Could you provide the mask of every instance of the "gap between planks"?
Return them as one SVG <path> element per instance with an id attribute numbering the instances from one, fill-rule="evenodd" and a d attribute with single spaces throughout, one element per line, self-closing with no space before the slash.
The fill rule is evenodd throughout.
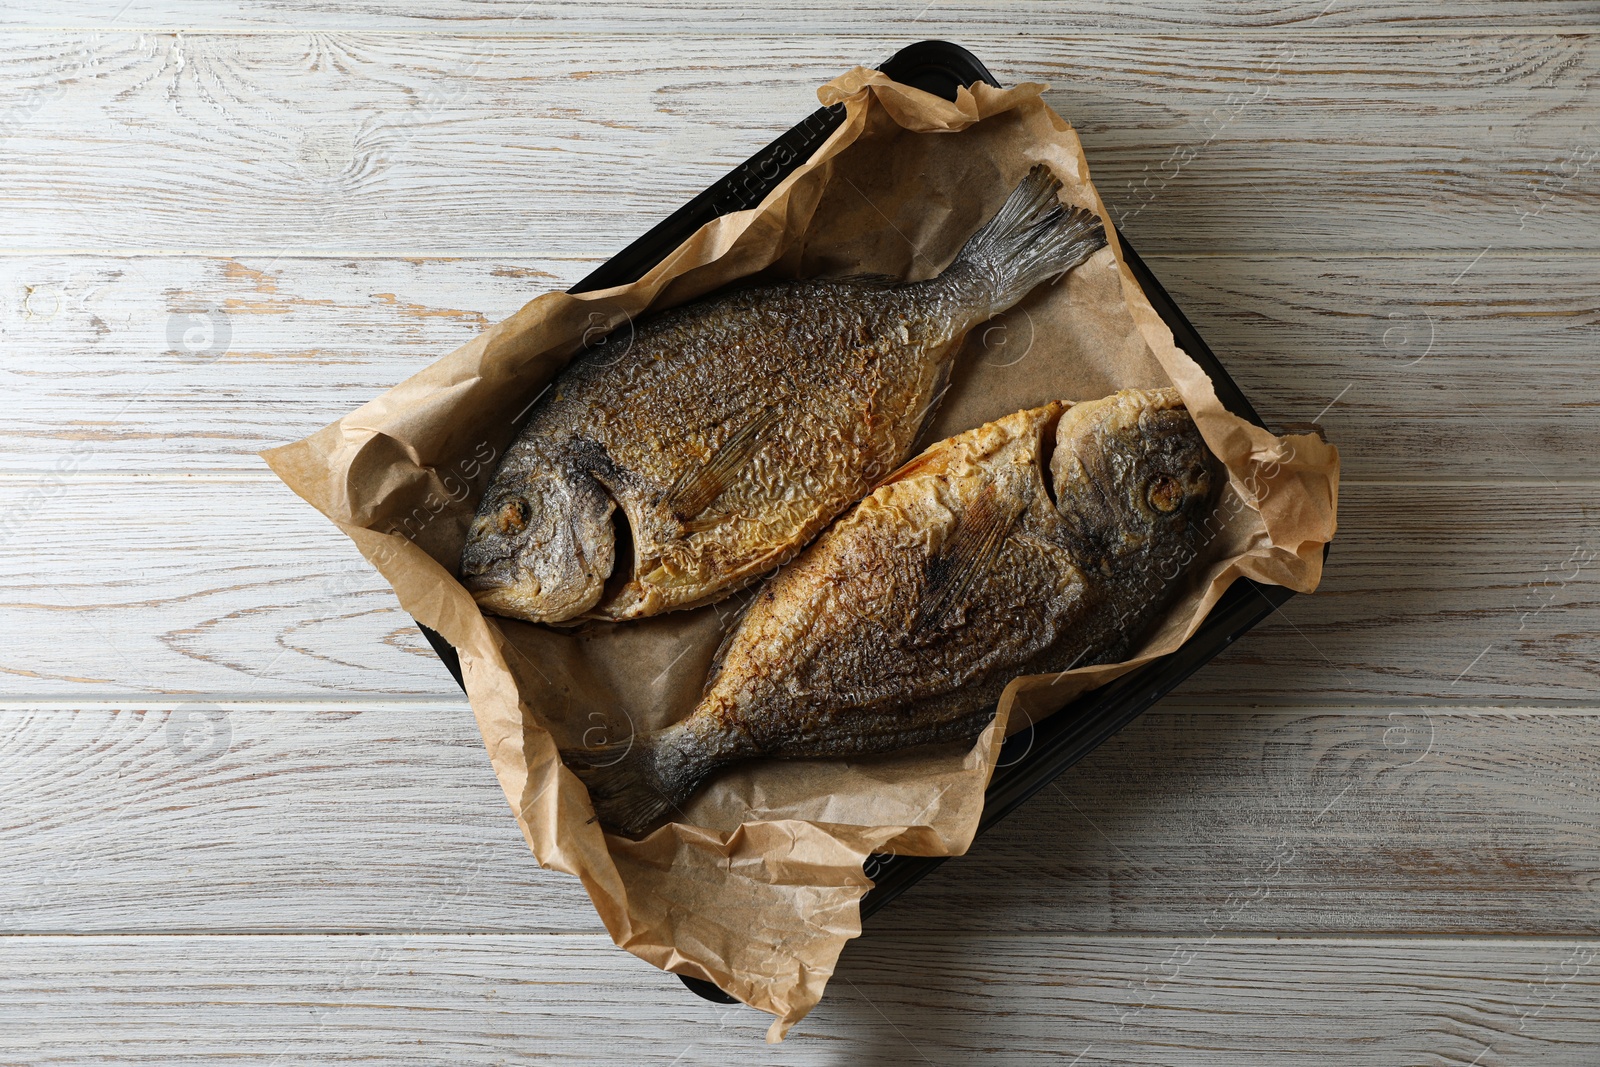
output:
<path id="1" fill-rule="evenodd" d="M 45 478 L 69 484 L 92 484 L 103 481 L 176 483 L 195 482 L 253 484 L 259 483 L 282 484 L 277 475 L 269 469 L 258 470 L 219 468 L 207 471 L 155 471 L 133 470 L 57 471 L 48 468 L 0 470 L 0 484 L 11 483 L 27 484 Z M 1490 477 L 1466 478 L 1439 477 L 1421 478 L 1378 478 L 1340 477 L 1340 487 L 1434 487 L 1438 488 L 1517 487 L 1587 488 L 1600 486 L 1600 476 L 1592 477 L 1560 477 L 1518 478 Z"/>
<path id="2" fill-rule="evenodd" d="M 513 256 L 476 255 L 450 251 L 332 251 L 304 249 L 286 255 L 281 246 L 220 250 L 108 246 L 104 247 L 14 248 L 0 247 L 0 259 L 38 259 L 54 257 L 90 257 L 106 259 L 171 258 L 175 259 L 232 260 L 271 257 L 276 260 L 340 260 L 465 263 L 477 260 L 503 262 Z M 1316 248 L 1226 252 L 1188 251 L 1156 252 L 1144 247 L 1136 248 L 1142 260 L 1151 267 L 1166 261 L 1211 260 L 1275 261 L 1304 259 L 1364 261 L 1381 260 L 1436 260 L 1450 256 L 1479 254 L 1486 251 L 1475 244 L 1386 251 L 1321 250 Z M 1600 259 L 1600 249 L 1527 248 L 1510 247 L 1493 249 L 1495 259 L 1572 260 Z M 608 261 L 604 257 L 539 255 L 541 262 L 580 264 L 594 268 Z M 765 146 L 752 143 L 753 152 Z"/>
<path id="3" fill-rule="evenodd" d="M 486 38 L 531 41 L 594 37 L 609 40 L 650 40 L 682 35 L 682 25 L 663 23 L 659 29 L 639 30 L 588 27 L 571 29 L 507 30 L 473 28 L 470 23 L 446 27 L 378 28 L 344 25 L 244 26 L 234 27 L 175 24 L 130 25 L 111 23 L 0 25 L 0 34 L 80 33 L 212 36 L 304 36 L 314 34 L 339 34 L 369 36 Z M 1122 37 L 1168 38 L 1178 40 L 1212 41 L 1221 38 L 1347 38 L 1360 40 L 1432 36 L 1466 37 L 1471 36 L 1580 36 L 1600 34 L 1600 25 L 1550 23 L 1545 25 L 1413 26 L 1385 22 L 1366 27 L 1219 27 L 1208 30 L 1170 29 L 1154 24 L 1141 28 L 1109 29 L 1075 32 L 1048 29 L 1040 35 L 1065 39 L 1092 39 Z M 884 32 L 815 30 L 807 32 L 790 29 L 780 21 L 748 27 L 724 24 L 717 26 L 718 37 L 794 38 L 857 39 L 888 45 L 891 30 L 900 30 L 899 20 L 888 21 Z M 912 19 L 905 28 L 936 34 L 939 26 L 961 25 L 968 31 L 994 36 L 1001 31 L 992 22 L 954 23 L 931 20 L 924 24 Z"/>
<path id="4" fill-rule="evenodd" d="M 71 485 L 92 485 L 97 482 L 201 482 L 254 484 L 264 482 L 276 485 L 280 481 L 272 470 L 233 470 L 223 466 L 213 470 L 54 470 L 41 467 L 33 470 L 0 470 L 0 486 L 7 482 L 30 483 L 46 478 Z M 1600 485 L 1600 478 L 1350 478 L 1340 477 L 1339 488 L 1395 488 L 1402 485 L 1420 488 L 1457 488 L 1461 490 L 1479 490 L 1483 488 L 1556 488 L 1593 488 Z"/>
<path id="5" fill-rule="evenodd" d="M 129 692 L 121 696 L 98 694 L 92 697 L 10 694 L 0 701 L 0 716 L 64 710 L 83 712 L 170 710 L 203 702 L 223 710 L 269 711 L 276 707 L 288 712 L 372 713 L 395 710 L 397 706 L 421 709 L 460 709 L 469 702 L 465 694 L 402 694 L 331 700 L 323 697 L 278 696 L 235 691 L 215 693 L 169 693 Z M 1169 697 L 1154 705 L 1142 715 L 1255 715 L 1275 712 L 1360 715 L 1395 711 L 1445 713 L 1465 716 L 1558 715 L 1578 717 L 1600 715 L 1600 703 L 1572 701 L 1541 703 L 1534 699 L 1514 704 L 1473 703 L 1454 700 L 1428 703 L 1400 700 L 1320 704 L 1256 704 L 1224 705 L 1175 700 Z"/>
<path id="6" fill-rule="evenodd" d="M 1254 931 L 1244 935 L 1202 929 L 1170 932 L 1114 931 L 1095 932 L 986 930 L 947 928 L 909 934 L 903 930 L 885 931 L 882 936 L 901 941 L 978 940 L 1067 941 L 1081 943 L 1126 943 L 1186 941 L 1201 937 L 1213 942 L 1242 946 L 1285 943 L 1308 944 L 1380 943 L 1384 945 L 1493 943 L 1499 945 L 1547 946 L 1551 945 L 1600 944 L 1600 935 L 1532 936 L 1491 932 L 1471 933 L 1299 932 Z M 302 938 L 368 938 L 400 941 L 422 937 L 453 940 L 486 939 L 593 939 L 615 944 L 606 930 L 474 931 L 417 929 L 398 933 L 392 930 L 308 929 L 290 931 L 276 930 L 180 931 L 169 930 L 68 932 L 32 931 L 0 934 L 0 942 L 34 939 L 86 940 L 116 938 L 143 938 L 173 940 L 211 938 L 297 939 Z M 872 938 L 874 920 L 867 918 L 859 938 Z"/>

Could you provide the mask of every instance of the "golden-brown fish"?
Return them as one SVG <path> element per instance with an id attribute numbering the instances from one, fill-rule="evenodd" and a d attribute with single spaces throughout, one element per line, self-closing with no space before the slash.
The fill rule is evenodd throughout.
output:
<path id="1" fill-rule="evenodd" d="M 1022 411 L 931 447 L 859 504 L 760 592 L 719 651 L 700 706 L 674 726 L 612 746 L 565 751 L 562 758 L 585 780 L 602 823 L 624 833 L 639 833 L 680 804 L 709 773 L 737 759 L 853 756 L 975 736 L 989 722 L 995 701 L 1012 677 L 1125 659 L 1182 584 L 1226 475 L 1205 445 L 1175 389 L 1122 392 L 1101 400 Z"/>
<path id="2" fill-rule="evenodd" d="M 728 292 L 660 314 L 640 325 L 630 342 L 602 346 L 575 359 L 536 406 L 483 496 L 462 555 L 462 578 L 484 610 L 538 622 L 636 618 L 715 601 L 783 562 L 904 460 L 942 391 L 954 356 L 969 329 L 1015 304 L 1039 283 L 1073 268 L 1105 244 L 1103 228 L 1092 212 L 1059 203 L 1060 183 L 1039 165 L 938 278 L 906 285 L 867 277 L 782 283 Z"/>

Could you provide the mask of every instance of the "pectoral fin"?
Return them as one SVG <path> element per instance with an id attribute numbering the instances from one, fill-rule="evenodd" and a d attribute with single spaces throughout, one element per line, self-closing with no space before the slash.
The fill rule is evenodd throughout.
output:
<path id="1" fill-rule="evenodd" d="M 708 521 L 695 522 L 726 489 L 736 481 L 742 468 L 751 460 L 762 443 L 766 433 L 777 421 L 780 409 L 775 405 L 768 405 L 754 418 L 724 442 L 703 465 L 684 472 L 670 488 L 664 500 L 666 507 L 691 530 L 708 528 Z"/>
<path id="2" fill-rule="evenodd" d="M 938 555 L 927 566 L 925 587 L 908 620 L 908 630 L 914 634 L 937 631 L 963 606 L 974 582 L 991 570 L 1009 533 L 1024 510 L 1023 500 L 997 500 L 993 484 L 985 488 L 974 502 L 960 516 Z"/>

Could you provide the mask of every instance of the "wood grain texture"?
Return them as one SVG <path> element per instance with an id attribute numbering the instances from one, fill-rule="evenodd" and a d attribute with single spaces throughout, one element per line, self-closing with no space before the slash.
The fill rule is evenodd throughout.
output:
<path id="1" fill-rule="evenodd" d="M 857 63 L 877 63 L 891 43 L 877 38 L 806 36 L 731 40 L 680 34 L 660 54 L 575 38 L 392 34 L 101 34 L 17 33 L 0 66 L 0 97 L 16 101 L 0 118 L 11 169 L 0 221 L 0 250 L 178 250 L 211 253 L 597 256 L 621 246 L 810 111 L 817 85 Z M 1211 252 L 1580 249 L 1600 248 L 1600 148 L 1587 95 L 1600 65 L 1589 34 L 1342 36 L 1101 37 L 964 34 L 1005 83 L 1039 79 L 1058 85 L 1049 101 L 1080 129 L 1098 187 L 1129 236 L 1162 251 Z"/>
<path id="2" fill-rule="evenodd" d="M 1258 931 L 1596 934 L 1595 892 L 1600 863 L 1588 853 L 1600 807 L 1600 767 L 1590 735 L 1600 723 L 1590 712 L 1492 712 L 1404 707 L 1316 712 L 1181 709 L 1164 705 L 1135 722 L 924 882 L 868 925 L 911 932 L 926 930 L 925 913 L 942 929 L 1237 933 Z"/>
<path id="3" fill-rule="evenodd" d="M 0 1063 L 964 1063 L 1591 1065 L 1600 1037 L 1597 708 L 1596 253 L 1600 251 L 1600 134 L 1593 119 L 1600 21 L 1589 1 L 1473 2 L 979 0 L 973 4 L 526 3 L 522 0 L 202 0 L 1 8 L 0 364 L 8 399 L 0 450 Z M 547 290 L 566 286 L 813 108 L 817 83 L 927 36 L 965 43 L 1006 82 L 1050 81 L 1049 102 L 1077 125 L 1112 214 L 1271 422 L 1321 420 L 1344 452 L 1347 480 L 1327 577 L 875 920 L 846 953 L 824 1003 L 784 1046 L 761 1045 L 766 1016 L 706 1004 L 609 943 L 575 879 L 539 869 L 519 837 L 462 698 L 384 584 L 333 528 L 269 477 L 253 454 L 339 416 Z"/>
<path id="4" fill-rule="evenodd" d="M 134 0 L 107 5 L 78 0 L 57 0 L 46 10 L 16 8 L 0 11 L 0 27 L 84 26 L 129 31 L 164 29 L 404 30 L 550 34 L 561 33 L 671 37 L 712 24 L 725 34 L 816 33 L 821 21 L 829 30 L 890 37 L 911 33 L 956 39 L 978 27 L 1007 26 L 1021 32 L 1140 32 L 1154 30 L 1213 34 L 1239 30 L 1295 31 L 1341 29 L 1382 31 L 1481 28 L 1504 30 L 1509 25 L 1582 28 L 1595 26 L 1593 7 L 1581 0 L 1486 0 L 1441 4 L 1427 0 L 1328 3 L 1324 0 L 1258 0 L 1196 7 L 1177 0 L 1150 0 L 1113 4 L 1088 0 L 978 0 L 966 3 L 860 3 L 828 9 L 821 20 L 816 4 L 788 0 L 759 6 L 714 0 L 695 2 L 563 3 L 540 0 L 419 0 L 391 4 L 372 0 L 344 0 L 301 6 L 274 0 L 202 0 L 177 9 L 162 0 Z"/>
<path id="5" fill-rule="evenodd" d="M 267 481 L 74 477 L 0 480 L 0 512 L 12 551 L 0 556 L 0 608 L 11 636 L 0 653 L 0 698 L 169 693 L 205 696 L 244 694 L 262 699 L 367 694 L 456 696 L 458 691 L 381 579 L 332 525 L 281 486 Z M 1600 529 L 1588 487 L 1531 482 L 1446 485 L 1391 483 L 1346 486 L 1341 498 L 1341 526 L 1318 594 L 1297 598 L 1179 689 L 1186 699 L 1217 704 L 1320 705 L 1592 703 L 1600 650 L 1592 638 L 1600 618 Z"/>
<path id="6" fill-rule="evenodd" d="M 133 257 L 21 255 L 0 258 L 0 335 L 32 358 L 9 369 L 7 418 L 0 428 L 0 471 L 48 472 L 65 461 L 76 471 L 262 471 L 256 451 L 298 438 L 347 413 L 545 292 L 570 287 L 597 264 L 590 260 Z M 1568 254 L 1468 255 L 1226 257 L 1155 254 L 1145 249 L 1146 260 L 1271 425 L 1321 419 L 1344 455 L 1344 480 L 1586 476 L 1600 431 L 1599 305 L 1593 283 L 1596 259 Z"/>
<path id="7" fill-rule="evenodd" d="M 1341 452 L 1343 480 L 1506 480 L 1541 483 L 1558 478 L 1593 478 L 1594 443 L 1600 439 L 1600 411 L 1592 401 L 1600 390 L 1587 383 L 1600 349 L 1600 305 L 1589 282 L 1597 267 L 1595 259 L 1534 253 L 1498 258 L 1492 252 L 1482 257 L 1446 254 L 1418 257 L 1150 257 L 1153 270 L 1270 425 L 1319 420 Z"/>
<path id="8" fill-rule="evenodd" d="M 1595 691 L 1594 635 L 1600 622 L 1600 517 L 1590 481 L 1562 485 L 1549 478 L 1536 481 L 1449 485 L 1398 483 L 1350 487 L 1341 494 L 1340 528 L 1317 594 L 1292 599 L 1263 626 L 1214 660 L 1177 690 L 1182 697 L 1229 706 L 1254 703 L 1337 704 L 1346 699 L 1384 703 L 1394 699 L 1416 705 L 1467 702 L 1482 704 L 1588 703 Z"/>
<path id="9" fill-rule="evenodd" d="M 497 1064 L 547 1059 L 555 1062 L 853 1064 L 1180 1064 L 1207 1067 L 1296 1064 L 1374 1067 L 1402 1064 L 1496 1067 L 1531 1062 L 1581 1065 L 1600 1038 L 1600 984 L 1593 941 L 1284 940 L 888 936 L 847 948 L 834 982 L 839 988 L 778 1047 L 759 1044 L 767 1018 L 745 1008 L 707 1004 L 597 935 L 307 937 L 0 938 L 0 1002 L 13 1049 L 38 1064 L 186 1061 L 275 1064 L 335 1062 Z"/>
<path id="10" fill-rule="evenodd" d="M 16 642 L 0 665 L 0 691 L 36 694 L 156 692 L 199 695 L 302 696 L 358 692 L 457 696 L 459 691 L 381 577 L 330 523 L 280 484 L 199 479 L 159 482 L 48 477 L 34 482 L 0 484 L 9 551 L 0 557 L 0 583 L 10 584 L 0 609 Z"/>
<path id="11" fill-rule="evenodd" d="M 1600 812 L 1600 714 L 1399 708 L 1316 712 L 1159 710 L 1148 714 L 867 924 L 869 941 L 891 931 L 1230 934 L 1460 933 L 1574 936 L 1600 933 L 1593 904 L 1600 849 L 1593 827 Z M 519 836 L 464 701 L 396 709 L 363 704 L 264 707 L 230 702 L 0 708 L 0 758 L 10 773 L 0 785 L 0 933 L 324 932 L 604 932 L 576 878 L 539 869 Z"/>

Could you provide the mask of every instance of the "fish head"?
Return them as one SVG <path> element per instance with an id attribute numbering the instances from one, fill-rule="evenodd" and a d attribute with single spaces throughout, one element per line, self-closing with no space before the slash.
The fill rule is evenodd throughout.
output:
<path id="1" fill-rule="evenodd" d="M 1227 472 L 1206 445 L 1175 388 L 1153 390 L 1126 390 L 1098 400 L 1074 405 L 1060 416 L 1050 466 L 1057 507 L 1075 554 L 1085 564 L 1112 571 L 1159 566 L 1164 560 L 1193 554 L 1192 546 L 1207 528 Z"/>
<path id="2" fill-rule="evenodd" d="M 492 613 L 536 622 L 555 623 L 570 620 L 589 610 L 599 601 L 615 561 L 615 530 L 610 517 L 617 504 L 590 475 L 574 468 L 497 472 L 469 528 L 461 564 L 462 581 L 480 607 Z"/>

